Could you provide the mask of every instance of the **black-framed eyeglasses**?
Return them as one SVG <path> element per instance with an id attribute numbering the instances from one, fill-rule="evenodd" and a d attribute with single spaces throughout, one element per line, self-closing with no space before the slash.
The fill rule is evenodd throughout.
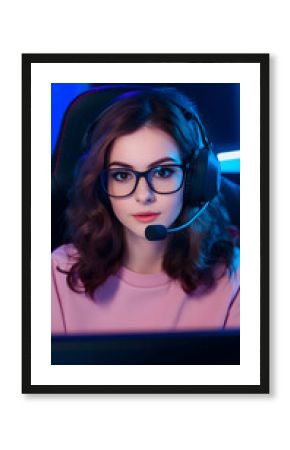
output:
<path id="1" fill-rule="evenodd" d="M 105 192 L 112 197 L 125 197 L 131 195 L 136 189 L 140 178 L 144 177 L 151 190 L 160 194 L 170 194 L 176 192 L 181 189 L 184 180 L 186 165 L 184 164 L 167 164 L 163 165 L 155 166 L 146 171 L 140 172 L 132 169 L 124 168 L 113 168 L 103 169 L 101 173 L 101 184 Z"/>

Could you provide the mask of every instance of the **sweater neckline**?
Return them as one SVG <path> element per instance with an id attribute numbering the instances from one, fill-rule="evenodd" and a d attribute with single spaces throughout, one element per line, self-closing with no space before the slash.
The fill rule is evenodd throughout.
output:
<path id="1" fill-rule="evenodd" d="M 164 285 L 168 284 L 172 279 L 164 272 L 153 274 L 148 274 L 138 273 L 131 270 L 122 265 L 119 271 L 118 270 L 117 276 L 127 283 L 134 286 L 146 288 L 147 287 L 155 287 Z"/>

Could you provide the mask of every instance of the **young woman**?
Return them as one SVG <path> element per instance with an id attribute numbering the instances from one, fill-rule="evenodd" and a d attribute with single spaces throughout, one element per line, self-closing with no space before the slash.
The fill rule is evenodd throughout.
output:
<path id="1" fill-rule="evenodd" d="M 205 174 L 200 168 L 200 157 L 207 159 L 211 152 L 204 130 L 194 106 L 185 96 L 174 89 L 149 88 L 125 93 L 118 98 L 93 122 L 88 135 L 88 150 L 78 170 L 67 213 L 69 243 L 58 248 L 52 254 L 52 333 L 83 333 L 161 331 L 234 328 L 239 328 L 239 285 L 238 252 L 227 229 L 228 221 L 220 195 L 210 198 L 208 205 L 199 194 L 200 185 L 206 191 L 212 183 L 210 170 Z M 192 224 L 178 231 L 167 234 L 164 239 L 149 240 L 144 231 L 150 225 L 162 225 L 167 228 L 177 227 L 187 222 L 203 205 L 204 209 Z"/>

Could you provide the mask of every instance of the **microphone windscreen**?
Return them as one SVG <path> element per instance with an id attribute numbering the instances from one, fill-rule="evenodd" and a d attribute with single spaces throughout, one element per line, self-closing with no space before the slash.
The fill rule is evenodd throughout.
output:
<path id="1" fill-rule="evenodd" d="M 151 226 L 147 226 L 145 230 L 145 236 L 149 241 L 153 241 L 164 240 L 167 234 L 167 229 L 165 226 L 161 225 L 149 225 Z"/>

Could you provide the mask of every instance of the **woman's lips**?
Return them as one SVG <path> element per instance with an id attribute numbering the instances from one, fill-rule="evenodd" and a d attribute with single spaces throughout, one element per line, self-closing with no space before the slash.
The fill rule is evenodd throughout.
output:
<path id="1" fill-rule="evenodd" d="M 138 221 L 148 223 L 146 222 L 150 222 L 156 219 L 160 214 L 161 213 L 156 213 L 158 214 L 142 215 L 134 215 L 132 216 L 138 220 Z"/>

